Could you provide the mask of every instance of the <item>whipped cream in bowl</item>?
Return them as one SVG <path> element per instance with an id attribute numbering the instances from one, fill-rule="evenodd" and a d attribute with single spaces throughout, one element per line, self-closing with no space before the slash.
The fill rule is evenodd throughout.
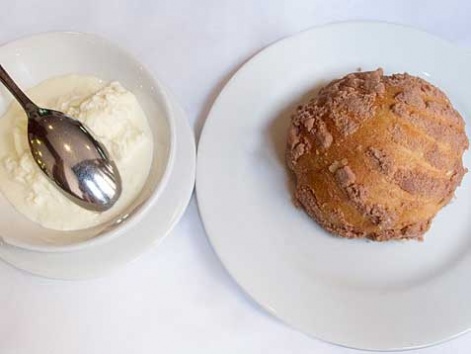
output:
<path id="1" fill-rule="evenodd" d="M 32 84 L 25 81 L 24 66 L 18 66 L 5 64 L 19 80 L 22 87 L 29 87 L 27 94 L 40 106 L 61 111 L 85 124 L 94 135 L 106 148 L 119 169 L 122 178 L 123 192 L 119 199 L 111 209 L 101 213 L 87 210 L 71 202 L 47 178 L 32 159 L 27 140 L 27 118 L 19 106 L 4 90 L 0 90 L 0 214 L 0 240 L 7 245 L 37 251 L 72 251 L 92 246 L 122 235 L 141 219 L 156 200 L 163 189 L 173 164 L 173 147 L 175 140 L 172 114 L 165 95 L 149 74 L 131 58 L 121 52 L 114 56 L 107 50 L 111 70 L 103 70 L 101 61 L 92 61 L 91 69 L 82 74 L 80 70 L 58 70 L 52 65 L 50 76 L 41 71 Z M 31 68 L 30 74 L 36 75 L 35 69 Z"/>

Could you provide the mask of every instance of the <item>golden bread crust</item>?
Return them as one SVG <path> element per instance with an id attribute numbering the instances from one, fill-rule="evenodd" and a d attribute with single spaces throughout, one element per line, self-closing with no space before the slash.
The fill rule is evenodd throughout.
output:
<path id="1" fill-rule="evenodd" d="M 444 93 L 423 79 L 405 74 L 384 76 L 382 69 L 370 72 L 352 73 L 327 85 L 308 103 L 299 107 L 293 115 L 287 143 L 287 165 L 296 177 L 295 197 L 308 214 L 329 232 L 348 238 L 367 238 L 380 241 L 395 239 L 422 239 L 436 213 L 451 200 L 466 171 L 462 162 L 462 155 L 469 145 L 462 117 L 453 107 Z"/>

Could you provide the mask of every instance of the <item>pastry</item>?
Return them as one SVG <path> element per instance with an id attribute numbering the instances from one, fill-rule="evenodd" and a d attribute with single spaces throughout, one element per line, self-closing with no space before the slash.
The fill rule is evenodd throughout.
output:
<path id="1" fill-rule="evenodd" d="M 383 71 L 379 69 L 371 72 L 356 72 L 331 82 L 306 104 L 299 106 L 292 117 L 287 144 L 287 165 L 294 175 L 296 184 L 295 199 L 323 228 L 332 233 L 346 238 L 366 238 L 379 241 L 395 239 L 422 239 L 436 213 L 451 200 L 466 171 L 462 162 L 462 157 L 469 144 L 465 132 L 465 123 L 443 92 L 423 79 L 406 74 L 383 75 Z"/>

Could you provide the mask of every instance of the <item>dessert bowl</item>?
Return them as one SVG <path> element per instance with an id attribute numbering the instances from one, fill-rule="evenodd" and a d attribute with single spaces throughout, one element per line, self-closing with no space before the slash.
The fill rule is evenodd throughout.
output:
<path id="1" fill-rule="evenodd" d="M 34 251 L 55 252 L 74 251 L 106 242 L 130 230 L 146 213 L 158 199 L 166 184 L 173 165 L 175 137 L 175 122 L 167 95 L 161 86 L 142 65 L 129 54 L 104 38 L 89 34 L 65 32 L 41 34 L 15 41 L 0 47 L 0 60 L 22 88 L 28 89 L 49 78 L 71 74 L 95 76 L 106 81 L 118 81 L 136 96 L 146 116 L 152 133 L 153 143 L 153 155 L 150 171 L 143 187 L 136 197 L 120 214 L 108 221 L 93 227 L 71 231 L 63 231 L 48 229 L 30 220 L 18 212 L 4 196 L 0 194 L 0 237 L 5 245 Z M 0 115 L 4 114 L 13 100 L 4 88 L 0 88 Z"/>

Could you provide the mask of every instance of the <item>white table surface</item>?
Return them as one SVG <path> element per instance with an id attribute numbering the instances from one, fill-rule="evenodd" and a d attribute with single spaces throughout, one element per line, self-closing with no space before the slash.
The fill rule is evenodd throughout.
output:
<path id="1" fill-rule="evenodd" d="M 205 353 L 271 353 L 355 353 L 359 352 L 324 343 L 293 330 L 264 312 L 243 293 L 223 269 L 207 240 L 193 199 L 183 218 L 163 244 L 148 251 L 137 260 L 105 278 L 74 282 L 48 280 L 26 274 L 0 261 L 0 354 Z M 212 102 L 228 78 L 251 56 L 272 42 L 316 25 L 345 20 L 379 20 L 410 25 L 424 29 L 466 48 L 471 48 L 471 2 L 467 0 L 386 0 L 382 1 L 366 0 L 266 0 L 163 0 L 123 1 L 79 0 L 75 1 L 49 0 L 2 0 L 0 15 L 0 44 L 33 33 L 55 30 L 71 30 L 97 33 L 117 42 L 129 50 L 173 91 L 188 113 L 188 117 L 198 136 Z M 423 354 L 471 352 L 471 333 L 441 345 L 411 352 Z"/>

